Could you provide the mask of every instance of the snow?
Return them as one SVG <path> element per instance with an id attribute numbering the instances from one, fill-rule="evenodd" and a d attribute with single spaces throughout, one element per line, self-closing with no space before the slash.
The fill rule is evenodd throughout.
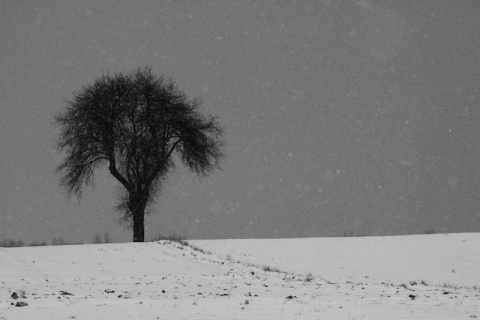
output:
<path id="1" fill-rule="evenodd" d="M 221 240 L 190 240 L 191 247 L 168 241 L 141 243 L 11 248 L 0 248 L 0 319 L 266 319 L 464 319 L 480 317 L 480 234 L 434 235 L 383 237 Z M 264 271 L 268 268 L 281 271 Z M 206 253 L 193 249 L 202 248 Z"/>

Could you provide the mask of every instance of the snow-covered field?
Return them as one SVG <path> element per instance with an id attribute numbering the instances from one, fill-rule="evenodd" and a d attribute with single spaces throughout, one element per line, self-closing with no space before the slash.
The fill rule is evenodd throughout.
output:
<path id="1" fill-rule="evenodd" d="M 480 233 L 387 237 L 229 240 L 197 240 L 188 242 L 209 252 L 204 253 L 183 245 L 168 242 L 42 247 L 20 248 L 0 248 L 0 320 L 21 319 L 298 319 L 464 319 L 480 317 Z M 263 270 L 278 268 L 281 272 Z"/>

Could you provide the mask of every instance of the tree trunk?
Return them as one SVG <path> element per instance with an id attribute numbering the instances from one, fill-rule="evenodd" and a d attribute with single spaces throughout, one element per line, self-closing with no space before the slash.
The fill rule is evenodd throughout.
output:
<path id="1" fill-rule="evenodd" d="M 144 232 L 145 234 L 144 227 L 144 219 L 143 215 L 136 214 L 134 215 L 133 224 L 133 241 L 136 242 L 144 242 Z"/>
<path id="2" fill-rule="evenodd" d="M 145 213 L 146 203 L 136 203 L 134 207 L 133 214 L 133 241 L 136 242 L 144 242 L 145 240 L 144 216 Z"/>

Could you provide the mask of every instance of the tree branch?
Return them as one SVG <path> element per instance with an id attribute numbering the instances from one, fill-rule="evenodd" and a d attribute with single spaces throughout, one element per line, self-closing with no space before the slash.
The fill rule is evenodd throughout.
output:
<path id="1" fill-rule="evenodd" d="M 163 159 L 163 161 L 159 161 L 155 169 L 152 173 L 151 176 L 146 179 L 146 186 L 148 186 L 152 183 L 155 178 L 160 172 L 162 169 L 162 168 L 168 160 L 179 143 L 183 141 L 180 139 L 173 144 L 171 148 Z"/>
<path id="2" fill-rule="evenodd" d="M 133 189 L 131 184 L 123 177 L 116 167 L 115 155 L 113 151 L 111 151 L 109 158 L 110 165 L 109 166 L 109 170 L 112 175 L 130 192 Z"/>
<path id="3" fill-rule="evenodd" d="M 109 170 L 112 175 L 130 192 L 132 189 L 131 185 L 120 173 L 117 169 L 114 164 L 110 163 Z"/>

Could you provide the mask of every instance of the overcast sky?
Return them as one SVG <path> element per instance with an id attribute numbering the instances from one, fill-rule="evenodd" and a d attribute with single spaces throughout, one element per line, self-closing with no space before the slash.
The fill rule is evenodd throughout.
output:
<path id="1" fill-rule="evenodd" d="M 129 71 L 150 64 L 156 73 L 172 77 L 189 96 L 203 98 L 203 110 L 217 115 L 226 128 L 227 156 L 222 170 L 203 180 L 179 167 L 169 179 L 147 223 L 147 239 L 159 232 L 180 234 L 192 238 L 241 238 L 338 236 L 347 233 L 367 235 L 417 234 L 433 228 L 437 232 L 480 232 L 480 19 L 480 1 L 383 1 L 366 0 L 274 1 L 0 1 L 0 171 L 0 239 L 11 238 L 32 242 L 60 237 L 70 241 L 91 241 L 94 234 L 108 232 L 115 241 L 131 241 L 131 231 L 117 223 L 115 182 L 106 171 L 98 171 L 95 188 L 87 190 L 81 199 L 70 198 L 60 189 L 54 171 L 64 155 L 56 153 L 57 132 L 52 117 L 64 107 L 64 99 L 105 72 Z"/>

